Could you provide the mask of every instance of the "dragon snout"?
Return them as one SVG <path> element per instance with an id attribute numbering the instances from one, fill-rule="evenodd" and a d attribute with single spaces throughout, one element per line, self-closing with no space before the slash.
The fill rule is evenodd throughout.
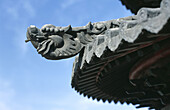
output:
<path id="1" fill-rule="evenodd" d="M 29 27 L 28 28 L 31 33 L 36 33 L 34 34 L 38 33 L 38 28 L 36 26 L 32 25 Z"/>
<path id="2" fill-rule="evenodd" d="M 27 28 L 27 40 L 25 40 L 25 42 L 34 41 L 36 40 L 36 36 L 38 33 L 38 28 L 37 28 L 33 25 L 31 25 L 31 26 Z"/>
<path id="3" fill-rule="evenodd" d="M 24 41 L 27 42 L 31 41 L 31 42 L 35 48 L 37 48 L 39 43 L 39 37 L 41 36 L 41 32 L 40 31 L 36 26 L 32 25 L 31 26 L 27 28 L 27 33 L 26 37 L 27 35 L 27 40 Z"/>

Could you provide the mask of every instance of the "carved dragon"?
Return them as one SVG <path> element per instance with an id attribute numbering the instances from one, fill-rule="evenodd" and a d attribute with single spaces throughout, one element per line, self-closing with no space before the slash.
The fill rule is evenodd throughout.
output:
<path id="1" fill-rule="evenodd" d="M 74 28 L 73 29 L 70 25 L 66 27 L 57 27 L 53 25 L 49 24 L 45 25 L 40 29 L 32 25 L 27 29 L 27 38 L 26 42 L 30 41 L 37 50 L 37 52 L 47 59 L 56 60 L 71 57 L 77 54 L 84 46 L 90 42 L 92 42 L 94 38 L 94 36 L 100 34 L 106 30 L 108 28 L 102 23 L 93 23 L 93 25 L 90 21 L 86 26 Z"/>
<path id="2" fill-rule="evenodd" d="M 45 25 L 40 29 L 32 25 L 33 26 L 28 27 L 27 32 L 27 38 L 26 42 L 30 41 L 37 50 L 39 54 L 48 59 L 55 60 L 67 58 L 74 56 L 77 54 L 84 48 L 89 51 L 91 50 L 91 47 L 95 47 L 95 45 L 99 46 L 99 47 L 104 45 L 101 44 L 105 43 L 104 47 L 101 47 L 101 49 L 97 49 L 94 53 L 97 57 L 101 56 L 105 48 L 108 47 L 111 51 L 115 51 L 123 39 L 128 42 L 134 42 L 139 35 L 143 31 L 141 30 L 146 30 L 152 33 L 158 33 L 167 22 L 170 16 L 169 7 L 170 4 L 168 0 L 163 0 L 160 8 L 141 8 L 136 15 L 124 18 L 122 18 L 114 20 L 107 21 L 94 23 L 89 22 L 86 26 L 78 27 L 73 27 L 72 29 L 71 25 L 70 25 L 66 27 L 57 27 L 53 25 L 49 24 Z M 88 56 L 87 61 L 88 63 L 90 60 L 90 56 Z"/>
<path id="3" fill-rule="evenodd" d="M 156 33 L 162 34 L 161 31 L 168 24 L 169 26 L 170 14 L 170 0 L 162 0 L 160 8 L 141 8 L 136 15 L 124 18 L 113 20 L 101 22 L 93 23 L 89 22 L 86 26 L 80 27 L 71 27 L 70 25 L 66 27 L 57 27 L 53 25 L 49 24 L 45 25 L 40 29 L 32 25 L 27 30 L 27 38 L 26 42 L 30 41 L 37 50 L 37 52 L 47 59 L 55 60 L 67 58 L 74 56 L 79 53 L 81 54 L 76 57 L 73 66 L 72 82 L 71 84 L 73 88 L 81 94 L 86 95 L 90 98 L 100 100 L 101 98 L 105 103 L 106 99 L 110 102 L 113 100 L 117 103 L 117 101 L 124 102 L 126 97 L 119 97 L 113 93 L 114 88 L 111 88 L 111 93 L 106 90 L 101 84 L 108 84 L 101 81 L 104 73 L 108 73 L 108 71 L 112 70 L 112 62 L 116 65 L 120 65 L 119 62 L 112 58 L 108 58 L 105 60 L 102 56 L 101 60 L 104 63 L 96 66 L 93 61 L 94 57 L 92 56 L 94 55 L 99 58 L 103 55 L 104 51 L 108 49 L 113 52 L 117 49 L 120 44 L 122 44 L 122 40 L 131 43 L 135 41 L 139 36 L 141 34 L 146 32 L 152 35 L 147 37 L 156 37 Z M 126 93 L 128 97 L 127 102 L 138 103 L 143 107 L 144 101 L 142 100 L 153 98 L 148 95 L 139 101 L 135 94 L 134 97 L 131 92 L 125 91 L 121 92 L 123 89 L 121 89 L 120 93 Z M 142 76 L 135 71 L 144 72 L 138 67 L 136 71 L 132 69 L 132 74 L 129 78 L 132 85 L 136 86 L 135 82 L 130 80 L 136 79 L 133 76 L 141 77 Z M 110 76 L 113 77 L 114 71 L 108 78 L 110 80 L 109 84 L 113 84 L 114 80 L 116 84 L 120 84 L 118 80 L 119 75 L 115 73 L 115 80 L 110 78 Z M 143 61 L 149 61 L 156 57 L 149 57 L 136 64 L 141 67 L 141 65 L 145 67 L 152 64 L 146 62 L 147 65 L 144 65 Z M 162 104 L 165 105 L 161 98 L 157 102 L 155 99 L 151 100 L 154 106 Z M 120 54 L 124 56 L 127 55 L 125 59 L 129 61 L 130 57 L 126 54 L 122 53 Z M 124 76 L 127 74 L 123 75 L 124 79 L 126 84 L 126 79 Z M 116 86 L 116 94 L 119 89 Z M 93 69 L 94 64 L 95 73 L 90 71 L 94 71 Z M 169 35 L 169 31 L 164 33 Z M 152 108 L 152 103 L 151 105 L 146 105 Z M 147 104 L 151 101 L 146 100 Z M 115 66 L 114 69 L 121 66 Z M 138 91 L 133 94 L 142 92 Z M 120 82 L 124 85 L 121 79 Z M 136 48 L 132 50 L 137 51 Z M 90 90 L 92 86 L 94 89 Z M 144 48 L 139 45 L 138 47 Z M 161 58 L 163 53 L 160 54 Z M 164 36 L 160 38 L 166 38 Z M 152 45 L 154 41 L 149 45 Z M 91 83 L 92 81 L 97 83 Z M 159 91 L 162 97 L 162 93 Z M 166 51 L 168 51 L 169 46 Z M 164 55 L 169 55 L 169 53 Z M 128 85 L 130 83 L 127 81 Z M 124 87 L 118 85 L 122 88 Z M 107 88 L 110 86 L 106 86 Z M 135 101 L 133 98 L 135 97 Z"/>

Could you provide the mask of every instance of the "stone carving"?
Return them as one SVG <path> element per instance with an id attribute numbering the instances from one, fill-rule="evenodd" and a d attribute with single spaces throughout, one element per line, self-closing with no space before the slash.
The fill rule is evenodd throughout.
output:
<path id="1" fill-rule="evenodd" d="M 86 26 L 76 28 L 72 28 L 70 25 L 66 27 L 57 27 L 53 25 L 49 24 L 45 25 L 40 29 L 32 25 L 33 26 L 28 27 L 27 32 L 27 38 L 26 42 L 31 41 L 33 45 L 37 50 L 39 54 L 48 59 L 55 60 L 71 57 L 75 55 L 87 44 L 93 41 L 94 37 L 94 35 L 98 35 L 105 31 L 107 29 L 105 25 L 106 24 L 100 23 L 93 23 L 93 25 L 91 22 L 86 25 Z"/>
<path id="2" fill-rule="evenodd" d="M 135 96 L 135 97 L 129 95 L 140 93 L 142 91 L 132 92 L 127 90 L 121 89 L 117 86 L 124 87 L 124 85 L 120 79 L 121 84 L 117 79 L 124 77 L 123 79 L 127 80 L 129 78 L 125 78 L 126 74 L 122 75 L 115 74 L 115 75 L 109 73 L 111 75 L 106 74 L 113 66 L 118 67 L 122 64 L 115 56 L 124 56 L 125 62 L 135 61 L 128 53 L 122 54 L 117 54 L 114 56 L 114 51 L 117 53 L 126 51 L 131 50 L 131 48 L 127 48 L 120 50 L 118 48 L 120 44 L 125 43 L 124 41 L 128 42 L 128 44 L 133 43 L 137 38 L 141 39 L 143 36 L 147 38 L 151 37 L 158 37 L 157 35 L 161 36 L 161 38 L 165 39 L 166 35 L 163 36 L 162 34 L 170 33 L 166 30 L 169 24 L 170 14 L 170 0 L 162 0 L 160 8 L 141 8 L 136 15 L 124 18 L 113 20 L 94 23 L 89 22 L 86 26 L 78 27 L 71 27 L 70 25 L 66 27 L 57 27 L 53 25 L 49 24 L 45 25 L 40 29 L 34 26 L 28 27 L 27 34 L 27 38 L 26 42 L 30 41 L 37 50 L 37 52 L 47 59 L 55 60 L 72 57 L 77 54 L 80 56 L 76 56 L 75 61 L 73 65 L 72 77 L 72 81 L 71 85 L 78 92 L 89 98 L 100 100 L 111 102 L 113 99 L 116 104 L 118 100 L 122 103 L 126 102 L 129 103 L 132 101 L 132 104 L 140 104 L 141 108 L 145 103 L 144 99 L 153 98 L 149 95 L 141 99 Z M 146 105 L 151 107 L 156 106 L 155 108 L 159 106 L 165 106 L 165 103 L 161 100 L 165 98 L 161 98 L 158 100 L 152 99 L 145 104 L 151 103 L 151 105 Z M 136 53 L 140 57 L 135 57 L 138 58 L 142 57 L 147 54 L 142 51 L 133 49 L 133 46 L 132 48 Z M 120 92 L 126 97 L 119 97 L 118 97 L 117 93 L 119 88 Z M 112 83 L 117 83 L 114 86 L 117 88 L 108 88 L 110 84 L 114 84 Z M 109 78 L 115 76 L 116 81 Z M 106 55 L 106 54 L 111 53 L 111 57 Z M 138 44 L 135 42 L 134 44 L 138 47 Z M 106 83 L 110 79 L 110 83 Z M 150 46 L 154 43 L 149 43 Z M 140 43 L 144 42 L 138 42 L 140 47 Z M 121 72 L 115 72 L 120 74 Z M 152 41 L 155 43 L 157 41 Z M 148 43 L 146 42 L 146 43 L 148 47 Z M 106 82 L 101 82 L 105 80 Z M 107 52 L 104 51 L 107 50 Z"/>
<path id="3" fill-rule="evenodd" d="M 31 41 L 34 46 L 37 50 L 39 54 L 48 59 L 55 60 L 71 57 L 77 54 L 84 48 L 85 48 L 85 53 L 83 57 L 84 61 L 85 59 L 88 64 L 90 61 L 92 56 L 95 55 L 98 57 L 100 57 L 106 48 L 107 46 L 111 51 L 115 51 L 118 47 L 122 40 L 124 40 L 130 43 L 134 42 L 142 31 L 144 30 L 148 31 L 152 33 L 158 33 L 163 27 L 167 22 L 170 16 L 170 4 L 169 0 L 163 0 L 161 3 L 161 7 L 159 8 L 141 8 L 136 15 L 124 18 L 113 20 L 101 22 L 93 23 L 89 22 L 86 26 L 80 27 L 73 27 L 73 29 L 70 25 L 66 27 L 57 27 L 53 25 L 49 24 L 45 25 L 40 29 L 36 28 L 38 27 L 32 26 L 28 27 L 27 34 L 27 39 L 29 39 L 25 41 Z"/>

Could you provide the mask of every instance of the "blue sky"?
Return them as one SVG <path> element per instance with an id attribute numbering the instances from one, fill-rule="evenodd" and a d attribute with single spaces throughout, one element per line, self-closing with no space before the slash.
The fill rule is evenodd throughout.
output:
<path id="1" fill-rule="evenodd" d="M 1 52 L 0 57 L 0 110 L 96 110 L 135 110 L 135 106 L 123 104 L 125 105 L 111 103 L 111 104 L 101 102 L 93 101 L 92 100 L 82 96 L 77 93 L 71 87 L 71 80 L 72 66 L 74 58 L 64 60 L 54 61 L 47 60 L 41 57 L 36 51 L 30 43 L 26 44 L 24 41 L 26 38 L 26 33 L 27 27 L 31 25 L 35 25 L 39 28 L 46 24 L 52 24 L 58 26 L 66 26 L 70 24 L 74 27 L 86 25 L 89 21 L 93 22 L 104 21 L 129 16 L 131 15 L 130 11 L 126 10 L 124 6 L 123 7 L 119 1 L 120 0 L 53 0 L 0 0 L 0 48 Z M 138 109 L 141 110 L 146 110 L 144 109 Z"/>

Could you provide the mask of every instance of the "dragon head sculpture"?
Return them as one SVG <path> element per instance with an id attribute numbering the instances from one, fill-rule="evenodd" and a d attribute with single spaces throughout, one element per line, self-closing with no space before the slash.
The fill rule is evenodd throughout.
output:
<path id="1" fill-rule="evenodd" d="M 35 48 L 36 48 L 38 53 L 42 55 L 44 57 L 48 59 L 55 60 L 62 59 L 74 56 L 75 55 L 80 51 L 82 46 L 81 45 L 79 41 L 74 38 L 74 36 L 69 33 L 67 33 L 71 27 L 71 26 L 66 27 L 64 28 L 60 27 L 56 27 L 50 24 L 46 25 L 45 25 L 40 29 L 32 25 L 27 29 L 27 38 L 26 42 L 31 41 L 31 42 Z M 72 34 L 74 34 L 73 32 Z"/>
<path id="2" fill-rule="evenodd" d="M 89 43 L 93 41 L 95 36 L 100 34 L 104 32 L 107 28 L 106 29 L 106 24 L 108 24 L 108 28 L 110 28 L 110 23 L 112 22 L 106 23 L 93 23 L 93 25 L 90 21 L 86 26 L 72 28 L 71 25 L 70 25 L 66 27 L 57 27 L 53 25 L 49 24 L 44 25 L 41 29 L 39 29 L 33 25 L 29 26 L 27 30 L 27 38 L 26 42 L 30 41 L 37 50 L 37 52 L 47 59 L 56 60 L 67 58 L 71 57 L 79 53 L 82 48 Z"/>

